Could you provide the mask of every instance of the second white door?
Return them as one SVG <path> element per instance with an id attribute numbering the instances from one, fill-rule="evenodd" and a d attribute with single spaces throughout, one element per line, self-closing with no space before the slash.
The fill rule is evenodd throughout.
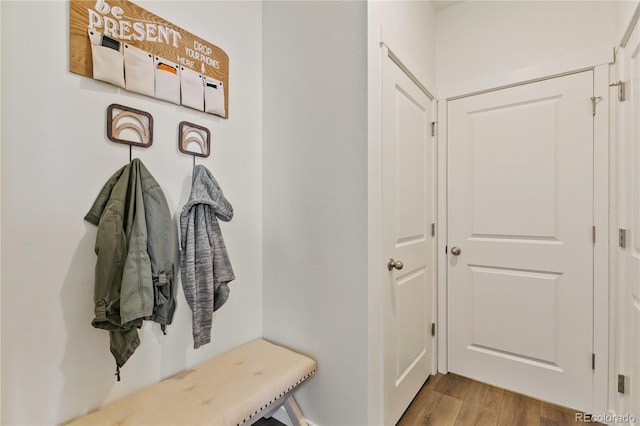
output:
<path id="1" fill-rule="evenodd" d="M 572 408 L 589 411 L 592 403 L 593 297 L 593 117 L 592 113 L 593 73 L 589 71 L 454 100 L 448 103 L 448 275 L 449 371 Z"/>

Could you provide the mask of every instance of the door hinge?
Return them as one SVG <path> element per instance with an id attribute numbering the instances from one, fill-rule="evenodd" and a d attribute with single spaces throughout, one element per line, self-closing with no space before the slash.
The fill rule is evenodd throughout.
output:
<path id="1" fill-rule="evenodd" d="M 595 246 L 596 240 L 596 227 L 595 224 L 592 228 L 592 237 L 593 243 Z"/>
<path id="2" fill-rule="evenodd" d="M 436 334 L 436 325 L 437 324 L 433 323 L 431 325 L 431 336 L 435 336 Z"/>
<path id="3" fill-rule="evenodd" d="M 435 223 L 432 223 L 431 226 L 431 235 L 432 237 L 435 236 Z"/>
<path id="4" fill-rule="evenodd" d="M 591 99 L 592 107 L 592 115 L 595 116 L 596 114 L 596 104 L 603 99 L 601 98 L 603 97 L 597 96 L 599 97 L 593 96 L 589 99 Z"/>
<path id="5" fill-rule="evenodd" d="M 431 136 L 434 137 L 436 136 L 437 132 L 437 122 L 433 121 L 435 122 L 431 122 Z"/>
<path id="6" fill-rule="evenodd" d="M 619 228 L 619 247 L 622 248 L 626 248 L 626 229 Z"/>
<path id="7" fill-rule="evenodd" d="M 609 88 L 610 87 L 616 86 L 618 89 L 618 100 L 623 103 L 626 99 L 626 86 L 625 82 L 619 80 L 617 82 L 609 84 Z"/>
<path id="8" fill-rule="evenodd" d="M 592 353 L 592 370 L 595 370 L 595 363 L 596 357 L 595 353 Z"/>
<path id="9" fill-rule="evenodd" d="M 624 394 L 625 392 L 625 376 L 621 374 L 619 374 L 618 377 L 618 385 L 617 387 L 618 393 Z"/>

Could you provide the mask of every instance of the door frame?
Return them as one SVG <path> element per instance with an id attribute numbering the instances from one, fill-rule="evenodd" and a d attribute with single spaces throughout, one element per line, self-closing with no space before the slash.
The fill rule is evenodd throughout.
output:
<path id="1" fill-rule="evenodd" d="M 610 152 L 616 152 L 610 147 L 609 130 L 609 63 L 596 66 L 543 77 L 440 100 L 438 104 L 438 115 L 440 122 L 438 133 L 438 146 L 437 233 L 437 298 L 437 348 L 438 372 L 448 373 L 448 285 L 447 256 L 445 252 L 448 240 L 447 230 L 448 198 L 448 184 L 447 180 L 448 164 L 447 110 L 449 101 L 461 98 L 532 83 L 590 70 L 594 73 L 594 96 L 598 99 L 594 121 L 594 226 L 596 226 L 596 240 L 594 246 L 594 298 L 593 351 L 596 356 L 593 382 L 592 413 L 602 414 L 607 412 L 608 405 L 607 400 L 609 381 L 609 298 L 610 291 L 609 264 L 611 222 L 610 183 L 614 178 L 609 162 Z"/>

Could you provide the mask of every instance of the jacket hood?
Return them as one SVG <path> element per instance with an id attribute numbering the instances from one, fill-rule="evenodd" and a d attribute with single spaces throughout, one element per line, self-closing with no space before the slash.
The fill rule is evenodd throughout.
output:
<path id="1" fill-rule="evenodd" d="M 225 198 L 221 188 L 209 170 L 204 165 L 197 165 L 194 169 L 190 196 L 182 211 L 181 215 L 186 215 L 193 206 L 199 204 L 210 205 L 217 218 L 223 221 L 230 221 L 233 216 L 233 208 L 229 201 Z"/>

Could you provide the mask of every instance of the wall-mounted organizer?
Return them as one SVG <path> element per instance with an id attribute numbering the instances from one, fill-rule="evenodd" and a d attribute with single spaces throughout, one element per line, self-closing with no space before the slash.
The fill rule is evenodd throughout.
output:
<path id="1" fill-rule="evenodd" d="M 192 123 L 184 121 L 179 122 L 179 138 L 178 142 L 179 150 L 184 153 L 190 155 L 202 157 L 208 157 L 210 154 L 210 131 L 205 127 Z"/>
<path id="2" fill-rule="evenodd" d="M 229 116 L 229 57 L 222 49 L 155 15 L 127 0 L 90 1 L 84 0 L 70 0 L 69 68 L 71 72 L 111 84 L 123 89 L 226 118 Z"/>
<path id="3" fill-rule="evenodd" d="M 153 118 L 150 113 L 118 104 L 110 104 L 107 109 L 107 136 L 113 142 L 136 146 L 149 147 L 153 142 Z"/>

